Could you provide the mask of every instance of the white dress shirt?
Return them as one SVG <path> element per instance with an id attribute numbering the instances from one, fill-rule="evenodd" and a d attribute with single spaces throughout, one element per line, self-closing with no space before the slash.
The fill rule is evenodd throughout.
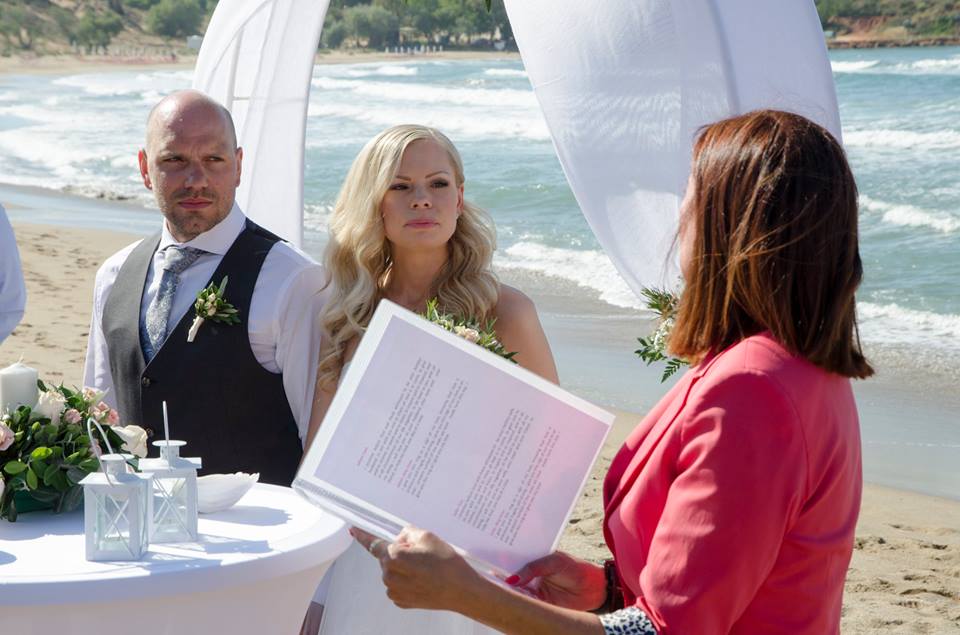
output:
<path id="1" fill-rule="evenodd" d="M 320 343 L 319 314 L 326 296 L 322 291 L 326 278 L 322 267 L 306 254 L 286 242 L 277 242 L 266 257 L 254 288 L 247 325 L 252 352 L 259 363 L 268 371 L 283 374 L 283 384 L 292 414 L 298 425 L 301 441 L 305 438 L 312 407 Z M 149 268 L 141 304 L 141 316 L 158 292 L 164 258 L 163 249 L 171 244 L 192 247 L 207 251 L 182 273 L 173 301 L 169 324 L 173 328 L 193 305 L 197 294 L 207 283 L 227 251 L 244 228 L 246 217 L 235 204 L 227 217 L 208 231 L 185 243 L 178 243 L 169 232 L 164 221 L 160 243 Z M 102 329 L 102 312 L 114 282 L 123 263 L 140 240 L 110 257 L 97 272 L 94 293 L 94 301 L 84 375 L 84 385 L 111 392 L 113 383 L 110 371 L 107 345 Z M 108 392 L 105 400 L 115 407 L 116 401 Z M 229 283 L 224 298 L 229 301 Z"/>
<path id="2" fill-rule="evenodd" d="M 0 344 L 8 337 L 21 320 L 24 314 L 26 299 L 26 289 L 22 272 L 15 235 L 2 205 L 0 205 Z"/>

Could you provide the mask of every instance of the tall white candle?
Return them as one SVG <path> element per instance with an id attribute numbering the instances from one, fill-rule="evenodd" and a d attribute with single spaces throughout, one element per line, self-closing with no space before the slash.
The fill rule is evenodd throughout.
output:
<path id="1" fill-rule="evenodd" d="M 11 412 L 21 405 L 25 405 L 34 408 L 38 400 L 39 394 L 37 383 L 38 379 L 38 371 L 19 362 L 0 370 L 0 411 Z"/>

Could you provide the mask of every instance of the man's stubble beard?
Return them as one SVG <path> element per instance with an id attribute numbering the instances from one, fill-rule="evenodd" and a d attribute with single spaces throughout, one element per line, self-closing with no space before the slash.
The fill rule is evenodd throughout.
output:
<path id="1" fill-rule="evenodd" d="M 180 242 L 187 242 L 208 231 L 214 227 L 227 217 L 233 205 L 232 199 L 229 205 L 218 196 L 206 190 L 198 195 L 213 201 L 211 207 L 216 210 L 213 216 L 206 215 L 212 210 L 208 209 L 201 213 L 194 212 L 178 209 L 176 202 L 163 200 L 158 196 L 158 205 L 174 237 Z M 175 199 L 185 198 L 178 193 Z"/>

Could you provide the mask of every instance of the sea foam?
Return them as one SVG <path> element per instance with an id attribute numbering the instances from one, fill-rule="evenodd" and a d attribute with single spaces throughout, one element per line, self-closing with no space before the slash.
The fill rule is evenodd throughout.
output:
<path id="1" fill-rule="evenodd" d="M 859 201 L 862 209 L 881 214 L 883 222 L 893 225 L 908 227 L 930 228 L 943 233 L 952 233 L 960 230 L 960 219 L 943 213 L 932 212 L 915 206 L 904 204 L 896 204 L 873 199 L 865 195 L 861 195 Z"/>
<path id="2" fill-rule="evenodd" d="M 497 253 L 494 262 L 496 266 L 508 269 L 518 269 L 540 273 L 561 278 L 598 293 L 602 301 L 617 307 L 640 309 L 644 305 L 622 279 L 606 254 L 598 250 L 580 250 L 552 247 L 531 241 L 520 241 Z"/>
<path id="3" fill-rule="evenodd" d="M 869 147 L 899 149 L 953 149 L 960 148 L 960 132 L 953 130 L 944 130 L 932 132 L 921 132 L 908 130 L 880 129 L 870 130 L 858 130 L 844 131 L 843 136 L 845 145 L 853 147 Z"/>

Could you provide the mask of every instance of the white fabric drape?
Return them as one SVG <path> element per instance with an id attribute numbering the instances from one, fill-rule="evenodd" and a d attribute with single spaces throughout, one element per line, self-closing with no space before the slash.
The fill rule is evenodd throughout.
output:
<path id="1" fill-rule="evenodd" d="M 679 204 L 687 177 L 695 130 L 711 121 L 763 107 L 792 111 L 812 118 L 840 138 L 839 116 L 831 70 L 816 9 L 812 0 L 605 0 L 596 3 L 579 0 L 504 0 L 527 73 L 543 111 L 563 169 L 585 217 L 609 257 L 636 294 L 644 286 L 674 284 L 679 272 L 671 252 Z"/>
<path id="2" fill-rule="evenodd" d="M 196 65 L 193 86 L 221 102 L 231 111 L 237 127 L 238 139 L 244 151 L 242 180 L 237 192 L 237 201 L 248 216 L 256 222 L 298 246 L 302 243 L 304 134 L 313 62 L 329 0 L 220 0 L 208 26 Z"/>

